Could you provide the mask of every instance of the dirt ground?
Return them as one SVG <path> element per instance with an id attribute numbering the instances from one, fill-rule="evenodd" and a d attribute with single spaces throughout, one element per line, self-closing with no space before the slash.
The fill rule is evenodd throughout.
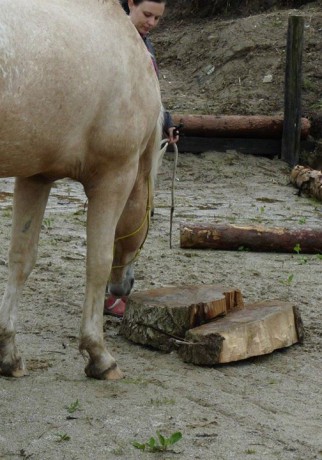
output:
<path id="1" fill-rule="evenodd" d="M 176 352 L 166 354 L 130 343 L 119 335 L 120 320 L 112 318 L 105 319 L 106 340 L 126 377 L 118 382 L 101 382 L 86 378 L 84 371 L 85 362 L 78 351 L 78 337 L 85 276 L 85 196 L 80 186 L 68 180 L 59 181 L 53 189 L 44 221 L 37 264 L 25 288 L 19 311 L 17 340 L 29 367 L 29 376 L 22 379 L 0 378 L 0 458 L 50 460 L 124 459 L 283 460 L 305 460 L 322 459 L 322 361 L 321 282 L 322 264 L 321 255 L 259 253 L 244 251 L 181 250 L 179 246 L 179 222 L 215 222 L 290 227 L 319 227 L 322 215 L 322 203 L 299 195 L 289 183 L 289 167 L 281 161 L 227 151 L 226 153 L 208 152 L 200 155 L 180 154 L 177 172 L 173 237 L 173 248 L 169 249 L 169 224 L 173 154 L 166 154 L 158 179 L 155 202 L 155 213 L 146 243 L 136 264 L 135 291 L 163 286 L 210 283 L 239 288 L 246 302 L 274 299 L 289 300 L 299 307 L 305 327 L 305 343 L 242 362 L 205 368 L 183 363 Z M 179 112 L 218 113 L 278 113 L 283 105 L 282 90 L 275 70 L 282 68 L 283 46 L 279 40 L 285 33 L 288 11 L 276 11 L 251 18 L 196 21 L 196 25 L 179 23 L 175 29 L 173 17 L 169 16 L 172 32 L 162 29 L 155 36 L 155 43 L 162 56 L 160 61 L 164 99 L 168 107 Z M 7 273 L 7 258 L 11 221 L 12 179 L 0 179 L 0 288 L 3 292 Z M 172 449 L 161 454 L 143 452 L 133 447 L 132 441 L 145 442 L 158 431 L 167 437 L 179 430 L 184 437 Z M 299 11 L 306 16 L 308 33 L 320 38 L 310 52 L 321 46 L 321 18 L 317 3 Z M 321 85 L 321 57 L 316 54 L 309 76 L 314 84 Z M 199 82 L 196 77 L 209 64 L 222 66 Z M 251 49 L 247 54 L 234 48 L 249 41 Z M 272 83 L 262 84 L 262 79 L 270 71 L 274 77 Z M 277 33 L 269 34 L 263 26 L 270 21 Z M 276 52 L 275 60 L 271 55 L 264 43 L 271 43 Z M 213 41 L 217 45 L 210 50 L 204 44 Z M 178 61 L 173 50 L 187 57 Z M 230 86 L 227 75 L 239 83 Z M 186 66 L 189 50 L 191 54 L 191 66 Z M 245 88 L 242 98 L 238 99 L 238 90 Z M 256 78 L 252 73 L 258 59 Z M 315 102 L 319 102 L 320 92 L 315 94 Z M 237 39 L 234 30 L 238 30 L 242 37 Z"/>

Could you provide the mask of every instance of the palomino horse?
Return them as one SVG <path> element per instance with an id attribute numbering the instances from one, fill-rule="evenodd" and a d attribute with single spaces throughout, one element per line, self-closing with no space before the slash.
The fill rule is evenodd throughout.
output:
<path id="1" fill-rule="evenodd" d="M 118 0 L 0 0 L 0 177 L 16 177 L 14 195 L 13 224 L 8 263 L 9 271 L 7 284 L 0 309 L 0 373 L 7 376 L 21 377 L 26 371 L 15 342 L 17 304 L 22 288 L 34 265 L 42 220 L 52 182 L 65 176 L 81 182 L 88 198 L 86 288 L 80 331 L 80 350 L 89 354 L 89 360 L 85 370 L 88 376 L 100 379 L 116 379 L 123 376 L 114 359 L 107 351 L 103 336 L 103 307 L 106 284 L 110 276 L 112 262 L 115 267 L 111 276 L 110 291 L 117 295 L 128 295 L 132 284 L 131 264 L 146 236 L 151 192 L 149 176 L 156 167 L 161 136 L 162 113 L 159 86 L 150 57 L 141 38 L 120 6 Z"/>

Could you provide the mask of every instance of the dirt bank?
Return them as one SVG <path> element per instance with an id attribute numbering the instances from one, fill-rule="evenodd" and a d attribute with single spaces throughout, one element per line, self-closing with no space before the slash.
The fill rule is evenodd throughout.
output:
<path id="1" fill-rule="evenodd" d="M 254 14 L 250 16 L 225 18 L 219 17 L 206 18 L 192 17 L 186 18 L 178 16 L 176 4 L 170 8 L 169 15 L 159 29 L 153 32 L 153 39 L 157 52 L 162 77 L 161 82 L 164 102 L 167 108 L 180 113 L 243 114 L 283 114 L 284 106 L 284 88 L 285 66 L 288 19 L 290 15 L 299 15 L 304 17 L 304 36 L 302 102 L 303 115 L 322 111 L 322 75 L 321 71 L 322 65 L 321 40 L 322 30 L 322 12 L 320 2 L 311 2 L 297 9 L 278 9 L 274 7 L 263 13 Z"/>

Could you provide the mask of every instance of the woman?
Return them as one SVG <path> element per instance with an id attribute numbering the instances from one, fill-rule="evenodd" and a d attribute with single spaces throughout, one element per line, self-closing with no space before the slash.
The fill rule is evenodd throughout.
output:
<path id="1" fill-rule="evenodd" d="M 132 22 L 138 31 L 151 55 L 157 75 L 159 75 L 153 46 L 148 36 L 149 32 L 157 26 L 165 10 L 166 0 L 126 0 L 121 2 L 122 6 L 129 16 Z M 114 296 L 110 296 L 105 300 L 104 313 L 114 316 L 123 317 L 126 305 L 126 298 L 115 298 Z M 164 132 L 167 137 L 170 144 L 177 142 L 179 138 L 178 131 L 174 125 L 171 116 L 169 112 L 165 111 L 164 114 Z"/>
<path id="2" fill-rule="evenodd" d="M 158 67 L 156 61 L 154 48 L 149 37 L 148 36 L 151 30 L 157 26 L 164 13 L 166 4 L 166 0 L 122 0 L 122 6 L 129 16 L 132 22 L 138 31 L 151 55 L 157 75 L 159 76 Z M 170 113 L 166 111 L 164 113 L 164 132 L 168 139 L 169 143 L 176 143 L 179 139 L 177 130 L 173 123 Z"/>

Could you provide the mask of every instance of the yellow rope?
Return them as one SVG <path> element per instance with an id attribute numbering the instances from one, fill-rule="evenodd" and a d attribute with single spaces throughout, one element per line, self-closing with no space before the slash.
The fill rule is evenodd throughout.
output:
<path id="1" fill-rule="evenodd" d="M 140 226 L 134 231 L 126 235 L 116 238 L 114 244 L 114 251 L 115 249 L 115 244 L 119 241 L 123 239 L 129 238 L 136 235 L 142 229 L 146 222 L 147 222 L 147 230 L 143 241 L 139 248 L 136 252 L 134 256 L 130 261 L 125 264 L 121 265 L 114 265 L 113 264 L 112 269 L 116 269 L 123 268 L 128 265 L 129 265 L 135 260 L 136 260 L 139 255 L 142 248 L 146 240 L 148 233 L 150 225 L 150 214 L 151 208 L 150 204 L 151 190 L 151 177 L 149 177 L 148 182 L 148 193 L 146 211 L 144 218 Z"/>

